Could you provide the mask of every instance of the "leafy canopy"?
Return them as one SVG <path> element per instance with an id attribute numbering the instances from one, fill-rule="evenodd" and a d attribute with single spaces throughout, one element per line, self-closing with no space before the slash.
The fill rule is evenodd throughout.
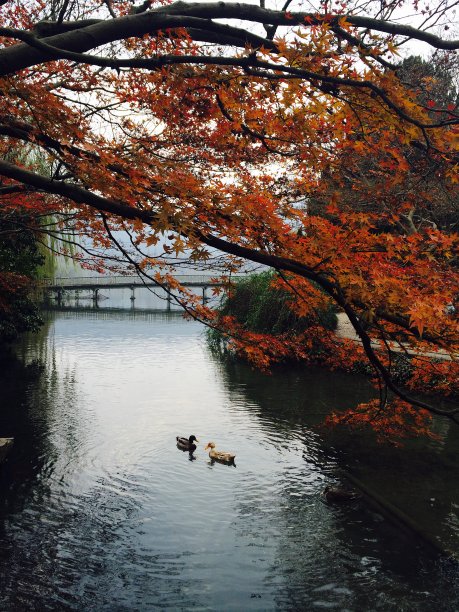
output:
<path id="1" fill-rule="evenodd" d="M 337 364 L 366 356 L 381 388 L 389 388 L 396 400 L 363 407 L 347 415 L 348 422 L 371 424 L 390 435 L 398 434 L 406 416 L 414 431 L 425 431 L 426 410 L 458 420 L 459 408 L 453 403 L 445 408 L 416 399 L 395 383 L 390 366 L 395 352 L 413 352 L 413 389 L 438 387 L 444 395 L 458 398 L 458 311 L 446 306 L 456 303 L 459 290 L 458 260 L 459 238 L 449 202 L 456 202 L 459 176 L 457 92 L 448 85 L 446 97 L 437 95 L 441 84 L 434 73 L 410 80 L 398 67 L 406 41 L 416 41 L 433 52 L 437 62 L 452 65 L 459 46 L 453 0 L 439 2 L 323 1 L 314 6 L 287 0 L 281 10 L 252 4 L 217 2 L 187 3 L 57 0 L 51 2 L 2 0 L 0 8 L 0 146 L 1 206 L 6 211 L 20 207 L 60 221 L 59 236 L 76 231 L 84 248 L 81 257 L 87 265 L 115 269 L 123 262 L 140 273 L 153 275 L 159 285 L 166 284 L 193 316 L 224 330 L 246 346 L 250 339 L 231 317 L 219 318 L 210 308 L 202 306 L 173 279 L 173 269 L 187 261 L 195 265 L 218 267 L 222 275 L 231 275 L 246 259 L 281 271 L 295 314 L 301 317 L 330 302 L 346 313 L 361 340 L 360 349 L 324 330 L 322 339 L 333 344 Z M 7 154 L 19 146 L 47 156 L 50 173 L 38 172 L 32 163 Z M 282 354 L 282 347 L 270 352 L 268 339 L 252 343 L 250 357 L 263 367 Z M 450 221 L 443 226 L 435 222 L 436 207 L 446 205 Z M 129 235 L 129 241 L 119 239 L 119 229 Z"/>

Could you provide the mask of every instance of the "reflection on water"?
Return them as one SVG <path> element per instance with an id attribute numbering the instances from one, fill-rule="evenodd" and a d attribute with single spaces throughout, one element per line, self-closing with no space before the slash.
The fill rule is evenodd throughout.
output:
<path id="1" fill-rule="evenodd" d="M 267 376 L 241 365 L 219 363 L 206 350 L 201 327 L 173 315 L 130 313 L 54 313 L 40 337 L 29 337 L 0 371 L 3 401 L 0 417 L 0 434 L 17 438 L 14 450 L 0 473 L 0 610 L 294 610 L 324 608 L 343 610 L 458 610 L 456 572 L 440 565 L 425 549 L 362 502 L 344 508 L 325 505 L 321 493 L 326 483 L 335 480 L 339 466 L 346 465 L 381 491 L 417 505 L 420 519 L 436 523 L 439 534 L 457 547 L 457 486 L 455 482 L 457 434 L 446 429 L 442 444 L 414 445 L 403 452 L 376 449 L 370 440 L 331 435 L 317 427 L 327 411 L 369 397 L 370 390 L 362 379 L 324 372 L 286 369 Z M 203 448 L 210 439 L 218 443 L 216 448 L 235 452 L 237 468 L 211 463 Z M 175 446 L 175 436 L 194 433 L 200 441 L 193 461 Z M 422 481 L 429 504 L 423 506 L 418 489 Z"/>

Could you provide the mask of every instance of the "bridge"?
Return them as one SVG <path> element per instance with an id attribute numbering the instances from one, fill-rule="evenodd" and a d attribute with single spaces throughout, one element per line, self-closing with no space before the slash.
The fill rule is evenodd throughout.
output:
<path id="1" fill-rule="evenodd" d="M 137 275 L 132 275 L 114 276 L 108 275 L 94 277 L 90 276 L 86 277 L 58 277 L 51 279 L 44 279 L 40 281 L 39 286 L 48 294 L 54 294 L 57 299 L 58 304 L 61 304 L 65 291 L 73 291 L 78 292 L 82 290 L 87 290 L 92 292 L 92 298 L 95 304 L 99 298 L 99 291 L 102 289 L 131 289 L 131 301 L 135 302 L 135 289 L 148 287 L 165 288 L 167 291 L 167 283 L 161 284 L 149 279 L 143 278 Z M 241 278 L 246 278 L 245 274 L 232 275 L 230 281 L 225 281 L 219 280 L 214 276 L 204 275 L 174 275 L 174 277 L 183 287 L 193 287 L 202 289 L 202 300 L 204 304 L 207 300 L 206 290 L 211 287 L 218 287 L 227 286 L 229 282 L 233 282 Z M 171 297 L 168 293 L 167 298 L 167 309 L 170 310 Z"/>

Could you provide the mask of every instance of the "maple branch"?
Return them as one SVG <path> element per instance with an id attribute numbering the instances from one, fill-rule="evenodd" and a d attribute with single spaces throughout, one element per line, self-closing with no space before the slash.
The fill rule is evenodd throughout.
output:
<path id="1" fill-rule="evenodd" d="M 65 59 L 76 62 L 107 68 L 117 69 L 126 68 L 140 68 L 152 70 L 156 70 L 164 66 L 180 63 L 192 63 L 219 64 L 218 59 L 211 56 L 190 56 L 164 55 L 157 58 L 112 58 L 67 50 L 49 44 L 29 32 L 7 28 L 0 28 L 0 36 L 15 38 L 46 54 L 42 61 Z M 264 47 L 272 51 L 278 51 L 277 44 L 246 31 L 242 37 L 236 36 L 240 32 L 234 28 L 218 24 L 213 24 L 205 30 L 198 27 L 201 23 L 193 18 L 180 18 L 174 20 L 173 28 L 184 28 L 193 40 L 243 48 L 250 46 L 255 49 Z M 192 58 L 201 59 L 201 61 L 192 61 Z M 0 52 L 0 75 L 1 71 L 1 50 Z M 240 65 L 236 61 L 235 66 Z"/>
<path id="2" fill-rule="evenodd" d="M 409 396 L 394 383 L 389 372 L 381 362 L 371 344 L 371 339 L 363 328 L 354 311 L 341 292 L 340 288 L 336 283 L 331 281 L 323 274 L 300 262 L 260 251 L 234 243 L 210 234 L 206 234 L 197 229 L 193 235 L 201 242 L 211 247 L 228 254 L 273 268 L 290 272 L 317 283 L 344 310 L 361 340 L 366 355 L 373 367 L 378 371 L 388 388 L 401 399 L 417 407 L 448 418 L 459 424 L 459 408 L 451 410 L 442 410 L 417 399 Z M 6 161 L 0 160 L 0 174 L 23 184 L 29 185 L 47 192 L 63 196 L 78 204 L 84 204 L 100 212 L 112 214 L 122 218 L 134 221 L 139 220 L 146 224 L 150 225 L 158 218 L 154 212 L 146 210 L 140 210 L 115 200 L 100 196 L 77 185 L 59 182 L 19 167 Z"/>
<path id="3" fill-rule="evenodd" d="M 64 20 L 65 14 L 67 10 L 70 0 L 64 0 L 63 5 L 59 13 L 57 20 L 58 23 L 60 23 Z"/>
<path id="4" fill-rule="evenodd" d="M 458 123 L 454 120 L 427 124 L 413 118 L 396 105 L 382 89 L 370 81 L 336 77 L 300 68 L 258 60 L 254 54 L 243 57 L 221 57 L 194 55 L 166 55 L 156 58 L 110 58 L 66 51 L 50 45 L 28 33 L 0 27 L 0 35 L 7 31 L 16 32 L 17 37 L 25 41 L 29 45 L 42 51 L 47 55 L 47 59 L 67 59 L 77 62 L 115 69 L 128 68 L 140 68 L 152 70 L 156 70 L 169 65 L 184 64 L 223 65 L 243 68 L 250 74 L 264 78 L 279 78 L 279 73 L 292 78 L 304 79 L 308 80 L 324 93 L 339 98 L 340 87 L 360 88 L 369 89 L 371 93 L 376 95 L 392 110 L 401 118 L 423 130 L 426 143 L 430 143 L 424 129 L 433 128 Z M 278 48 L 271 42 L 251 34 L 247 33 L 247 37 L 239 41 L 229 36 L 217 38 L 220 43 L 246 47 L 248 43 L 255 47 L 265 46 L 274 52 Z M 228 27 L 214 24 L 217 30 Z M 203 36 L 200 40 L 209 41 L 209 36 Z M 0 53 L 0 76 L 1 72 L 1 51 Z M 212 42 L 217 41 L 212 35 Z"/>
<path id="5" fill-rule="evenodd" d="M 7 195 L 19 193 L 23 193 L 28 191 L 32 191 L 34 190 L 26 187 L 27 186 L 21 185 L 10 185 L 8 186 L 4 186 L 0 187 L 0 197 Z"/>
<path id="6" fill-rule="evenodd" d="M 232 19 L 243 20 L 275 27 L 281 26 L 290 27 L 297 25 L 306 28 L 326 24 L 333 28 L 342 28 L 343 22 L 355 27 L 388 34 L 394 36 L 398 35 L 425 42 L 436 48 L 454 50 L 459 48 L 459 40 L 445 40 L 431 33 L 403 24 L 362 16 L 322 14 L 301 12 L 289 13 L 285 11 L 277 11 L 241 3 L 195 3 L 177 2 L 170 5 L 130 15 L 87 23 L 80 27 L 72 22 L 67 32 L 61 32 L 66 25 L 57 23 L 60 33 L 41 39 L 44 44 L 65 51 L 80 53 L 117 41 L 133 37 L 140 37 L 162 30 L 184 27 L 196 27 L 198 31 L 224 33 L 230 27 L 214 23 L 212 19 Z M 6 75 L 56 58 L 47 50 L 37 48 L 32 52 L 27 44 L 17 44 L 0 51 L 0 75 Z M 241 28 L 230 28 L 235 38 L 240 41 L 250 41 L 254 35 Z M 3 28 L 1 35 L 21 38 L 18 30 L 14 32 L 8 28 Z M 267 49 L 272 48 L 273 43 L 267 38 L 258 38 Z M 28 44 L 32 42 L 33 33 L 22 31 L 21 36 L 29 37 Z M 48 22 L 41 28 L 51 30 L 53 26 Z M 40 31 L 40 23 L 36 27 Z"/>
<path id="7" fill-rule="evenodd" d="M 139 220 L 150 225 L 157 219 L 157 215 L 152 211 L 138 209 L 115 200 L 98 195 L 77 185 L 55 181 L 49 178 L 22 168 L 4 160 L 0 160 L 0 174 L 9 178 L 44 191 L 65 197 L 78 204 L 85 204 L 101 212 L 109 213 L 130 220 Z M 322 274 L 310 267 L 290 259 L 260 252 L 253 249 L 229 242 L 215 236 L 205 234 L 197 230 L 194 235 L 202 242 L 221 251 L 274 268 L 280 268 L 299 275 L 319 283 L 334 299 L 337 294 L 337 286 Z"/>
<path id="8" fill-rule="evenodd" d="M 130 11 L 131 14 L 138 14 L 144 12 L 149 9 L 152 3 L 152 0 L 143 0 L 145 1 L 141 4 L 137 6 L 133 6 L 131 10 Z"/>
<path id="9" fill-rule="evenodd" d="M 48 20 L 43 20 L 38 22 L 30 32 L 40 38 L 44 38 L 88 27 L 102 22 L 104 20 L 98 19 L 83 19 L 76 21 L 69 21 L 63 22 Z"/>
<path id="10" fill-rule="evenodd" d="M 117 17 L 112 7 L 111 0 L 104 0 L 104 3 L 107 7 L 109 13 L 112 18 L 116 18 Z"/>
<path id="11" fill-rule="evenodd" d="M 0 75 L 6 76 L 24 68 L 55 59 L 66 59 L 110 67 L 119 67 L 108 63 L 115 61 L 103 57 L 83 54 L 88 50 L 131 37 L 140 37 L 150 34 L 157 34 L 159 30 L 189 29 L 199 41 L 202 32 L 206 43 L 210 34 L 214 36 L 210 42 L 242 47 L 249 45 L 258 48 L 263 46 L 268 49 L 276 50 L 277 46 L 272 41 L 256 35 L 249 31 L 191 16 L 166 15 L 150 11 L 137 15 L 130 15 L 106 21 L 101 20 L 81 27 L 72 24 L 71 29 L 56 35 L 38 38 L 33 32 L 11 28 L 0 28 L 0 36 L 15 38 L 26 43 L 11 46 L 0 51 Z M 134 59 L 121 60 L 122 64 L 134 61 L 129 67 L 136 65 Z M 35 48 L 35 52 L 30 50 L 30 46 Z M 45 27 L 51 28 L 47 21 Z"/>
<path id="12" fill-rule="evenodd" d="M 111 230 L 110 230 L 106 216 L 102 213 L 102 220 L 106 231 L 112 242 L 120 252 L 126 261 L 130 263 L 141 280 L 145 288 L 159 297 L 146 282 L 153 283 L 160 288 L 172 299 L 194 320 L 203 324 L 207 327 L 221 333 L 226 333 L 226 330 L 207 320 L 200 316 L 196 310 L 188 305 L 187 301 L 183 299 L 172 290 L 167 282 L 161 282 L 152 276 L 142 267 L 136 261 L 116 238 Z M 247 345 L 251 342 L 238 334 L 233 336 L 240 342 Z M 129 237 L 134 248 L 138 251 L 138 247 L 135 244 L 129 232 L 128 233 Z"/>
<path id="13" fill-rule="evenodd" d="M 43 22 L 36 25 L 38 36 L 33 32 L 10 28 L 0 28 L 0 35 L 20 39 L 26 45 L 14 45 L 0 51 L 0 75 L 10 74 L 22 68 L 50 60 L 63 59 L 114 69 L 129 68 L 140 68 L 154 70 L 173 64 L 196 64 L 240 67 L 254 75 L 266 78 L 278 77 L 279 73 L 291 78 L 305 79 L 325 93 L 337 98 L 341 87 L 370 89 L 370 95 L 376 95 L 393 111 L 403 119 L 422 129 L 457 123 L 454 119 L 434 124 L 426 124 L 410 116 L 391 100 L 384 90 L 369 81 L 332 76 L 292 66 L 258 60 L 255 53 L 241 57 L 226 57 L 219 55 L 180 55 L 172 54 L 151 58 L 116 58 L 87 54 L 87 50 L 130 37 L 157 33 L 164 30 L 173 36 L 172 29 L 185 28 L 192 39 L 235 47 L 265 48 L 275 53 L 279 51 L 278 46 L 272 40 L 258 36 L 244 29 L 213 22 L 212 19 L 223 17 L 230 18 L 241 17 L 273 26 L 299 24 L 306 27 L 325 23 L 330 26 L 339 40 L 343 38 L 355 46 L 358 53 L 370 53 L 370 49 L 343 28 L 343 16 L 315 15 L 304 13 L 288 14 L 284 11 L 273 11 L 253 6 L 220 2 L 216 5 L 209 3 L 201 4 L 178 2 L 169 6 L 109 20 L 83 20 L 83 27 L 78 27 L 78 22 L 70 22 L 68 30 L 52 36 L 38 37 L 44 32 L 52 31 L 53 22 Z M 346 16 L 346 23 L 360 24 L 391 33 L 395 26 L 405 35 L 412 30 L 429 37 L 431 44 L 438 44 L 439 38 L 400 24 L 390 24 L 389 29 L 383 27 L 383 20 Z M 60 29 L 66 25 L 58 22 L 55 26 Z M 262 20 L 268 13 L 272 20 Z M 37 52 L 40 57 L 32 58 Z M 427 145 L 429 138 L 424 134 Z"/>
<path id="14" fill-rule="evenodd" d="M 100 162 L 100 158 L 96 153 L 68 144 L 64 144 L 57 140 L 39 131 L 34 127 L 24 122 L 20 122 L 10 115 L 3 117 L 0 114 L 0 119 L 7 121 L 4 123 L 0 123 L 0 135 L 7 136 L 11 138 L 39 146 L 46 150 L 53 151 L 58 154 L 69 153 L 78 159 L 87 159 L 96 162 Z M 119 164 L 107 164 L 107 169 L 124 177 L 128 177 L 126 170 Z M 59 162 L 69 169 L 69 164 L 68 160 L 62 160 Z"/>
<path id="15" fill-rule="evenodd" d="M 53 149 L 57 151 L 61 151 L 67 149 L 75 155 L 79 155 L 83 152 L 74 147 L 63 145 L 57 140 L 37 131 L 34 127 L 26 123 L 18 121 L 12 116 L 0 116 L 0 119 L 5 120 L 5 123 L 0 123 L 0 135 L 6 136 L 29 143 L 35 143 L 47 148 Z"/>
<path id="16" fill-rule="evenodd" d="M 290 153 L 272 148 L 267 141 L 289 142 L 279 138 L 271 137 L 265 135 L 251 128 L 245 123 L 241 123 L 241 128 L 242 132 L 256 140 L 260 141 L 265 149 L 270 152 L 285 157 L 292 157 L 296 154 L 294 152 Z M 233 123 L 234 119 L 225 107 L 221 98 L 217 93 L 216 98 L 217 104 L 222 114 L 229 122 Z"/>
<path id="17" fill-rule="evenodd" d="M 99 156 L 94 152 L 85 150 L 70 144 L 63 144 L 51 137 L 38 131 L 33 127 L 8 115 L 2 118 L 8 123 L 0 123 L 0 134 L 38 145 L 53 150 L 58 153 L 69 153 L 79 159 L 87 159 L 96 163 L 100 162 Z M 423 339 L 443 349 L 444 345 L 442 337 L 434 336 L 425 331 L 421 334 L 417 329 L 412 327 L 408 318 L 378 309 L 376 314 L 379 318 L 395 325 L 409 332 L 414 338 Z M 108 163 L 107 169 L 128 179 L 129 175 L 121 164 Z M 306 270 L 312 280 L 316 280 L 315 275 L 319 273 L 317 269 L 327 261 L 327 258 Z M 274 150 L 266 144 L 266 138 L 243 125 L 244 131 L 248 134 L 263 141 L 264 144 L 270 151 Z M 234 121 L 217 94 L 216 99 L 222 114 L 230 121 Z M 6 193 L 19 192 L 21 188 L 17 186 L 4 187 Z M 300 270 L 296 267 L 290 271 L 302 275 L 306 272 L 304 268 Z M 265 260 L 258 262 L 266 265 L 277 267 L 277 263 L 268 264 Z M 364 308 L 365 304 L 356 304 L 357 307 Z M 250 252 L 243 256 L 250 259 Z M 213 244 L 217 248 L 224 251 L 225 249 Z M 63 163 L 69 168 L 67 159 Z M 54 180 L 54 186 L 60 183 Z M 203 242 L 206 239 L 203 233 Z M 122 214 L 126 215 L 126 210 Z"/>
<path id="18" fill-rule="evenodd" d="M 366 355 L 372 365 L 382 378 L 384 382 L 390 390 L 402 400 L 412 405 L 438 415 L 448 417 L 459 425 L 459 408 L 451 410 L 443 410 L 420 400 L 409 396 L 394 383 L 391 374 L 381 362 L 372 346 L 371 339 L 364 329 L 357 317 L 354 311 L 342 296 L 337 296 L 336 302 L 341 306 L 348 317 L 359 337 Z"/>
<path id="19" fill-rule="evenodd" d="M 268 24 L 262 24 L 265 29 L 267 34 L 267 38 L 271 40 L 273 40 L 277 30 L 278 25 L 273 25 L 269 26 Z M 281 13 L 287 11 L 288 7 L 289 7 L 293 0 L 286 0 L 284 4 L 281 9 Z M 265 4 L 263 0 L 259 3 L 261 8 L 265 8 Z"/>

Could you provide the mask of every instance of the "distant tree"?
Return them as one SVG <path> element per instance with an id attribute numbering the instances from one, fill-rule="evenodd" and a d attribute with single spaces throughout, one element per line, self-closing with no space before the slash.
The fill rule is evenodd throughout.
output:
<path id="1" fill-rule="evenodd" d="M 437 51 L 426 60 L 418 56 L 410 56 L 402 61 L 397 67 L 397 73 L 402 83 L 416 93 L 416 97 L 427 109 L 431 109 L 431 117 L 439 119 L 448 119 L 451 112 L 457 111 L 459 104 L 459 55 L 450 53 L 441 53 Z"/>
<path id="2" fill-rule="evenodd" d="M 420 141 L 405 142 L 393 140 L 390 147 L 377 147 L 368 156 L 364 133 L 357 131 L 329 162 L 322 172 L 320 186 L 310 200 L 310 213 L 327 216 L 327 203 L 332 198 L 339 199 L 340 207 L 350 211 L 379 215 L 375 231 L 388 231 L 410 235 L 428 227 L 438 228 L 447 232 L 457 232 L 459 228 L 459 191 L 456 183 L 444 179 L 444 174 L 449 162 L 439 157 L 432 157 Z M 459 61 L 456 55 L 436 52 L 427 61 L 417 56 L 410 56 L 397 65 L 397 74 L 419 104 L 423 106 L 433 121 L 447 121 L 458 111 L 459 93 L 457 86 L 459 75 Z M 403 179 L 388 181 L 387 171 L 395 170 L 396 166 L 403 169 Z M 398 206 L 398 215 L 389 214 Z"/>

